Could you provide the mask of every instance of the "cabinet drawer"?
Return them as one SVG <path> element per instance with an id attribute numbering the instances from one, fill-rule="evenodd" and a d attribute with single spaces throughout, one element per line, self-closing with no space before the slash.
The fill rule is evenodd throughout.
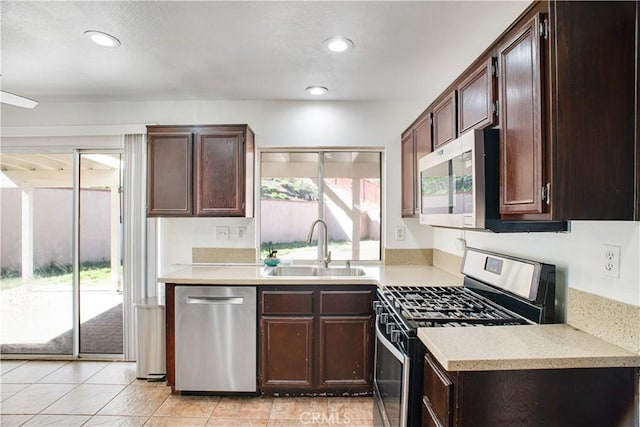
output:
<path id="1" fill-rule="evenodd" d="M 372 304 L 373 293 L 369 290 L 364 291 L 320 291 L 320 314 L 326 315 L 329 314 L 344 315 L 348 314 L 359 315 L 364 315 L 369 314 L 373 311 Z"/>
<path id="2" fill-rule="evenodd" d="M 453 387 L 451 381 L 431 357 L 425 354 L 424 371 L 424 392 L 426 407 L 434 412 L 436 417 L 442 426 L 446 427 L 450 427 L 452 393 Z"/>
<path id="3" fill-rule="evenodd" d="M 262 291 L 260 301 L 262 314 L 289 314 L 294 315 L 313 314 L 313 291 Z"/>

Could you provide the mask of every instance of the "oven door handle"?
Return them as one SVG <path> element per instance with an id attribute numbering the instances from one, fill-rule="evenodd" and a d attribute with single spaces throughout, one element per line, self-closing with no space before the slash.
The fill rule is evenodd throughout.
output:
<path id="1" fill-rule="evenodd" d="M 400 419 L 400 426 L 407 426 L 408 420 L 408 408 L 410 372 L 410 368 L 411 362 L 409 357 L 396 348 L 383 334 L 380 329 L 377 319 L 375 325 L 377 340 L 403 365 L 402 374 L 401 408 Z M 377 382 L 376 369 L 374 369 L 374 382 L 377 389 Z M 377 348 L 376 350 L 376 359 L 377 357 Z M 386 421 L 388 424 L 388 419 Z"/>

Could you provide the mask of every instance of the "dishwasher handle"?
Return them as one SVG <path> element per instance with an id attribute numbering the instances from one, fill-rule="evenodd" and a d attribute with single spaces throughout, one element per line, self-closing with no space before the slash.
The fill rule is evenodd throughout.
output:
<path id="1" fill-rule="evenodd" d="M 215 296 L 187 296 L 186 303 L 189 304 L 215 305 L 240 305 L 244 303 L 244 297 L 232 297 L 223 296 L 219 297 Z"/>

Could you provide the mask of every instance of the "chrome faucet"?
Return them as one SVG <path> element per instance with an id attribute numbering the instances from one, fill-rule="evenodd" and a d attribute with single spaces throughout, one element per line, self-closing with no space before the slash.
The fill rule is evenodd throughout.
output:
<path id="1" fill-rule="evenodd" d="M 318 262 L 322 262 L 326 269 L 331 261 L 331 253 L 328 249 L 328 231 L 326 222 L 321 219 L 317 219 L 312 223 L 307 239 L 307 244 L 310 245 L 311 243 L 313 232 L 316 224 L 321 223 L 324 227 L 323 240 L 324 238 L 324 250 L 322 259 L 318 258 Z"/>

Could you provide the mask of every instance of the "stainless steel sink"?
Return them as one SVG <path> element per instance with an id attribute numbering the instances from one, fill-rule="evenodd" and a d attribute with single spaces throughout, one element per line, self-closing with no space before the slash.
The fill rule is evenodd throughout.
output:
<path id="1" fill-rule="evenodd" d="M 264 275 L 276 277 L 361 277 L 367 275 L 366 271 L 361 268 L 355 267 L 337 267 L 323 268 L 312 266 L 278 266 L 265 269 Z"/>
<path id="2" fill-rule="evenodd" d="M 365 276 L 366 272 L 363 269 L 355 267 L 337 267 L 333 268 L 319 268 L 318 270 L 319 276 L 341 276 L 339 277 L 345 276 L 358 277 Z"/>
<path id="3" fill-rule="evenodd" d="M 313 266 L 278 266 L 265 269 L 265 275 L 272 276 L 318 276 L 317 272 L 318 268 Z"/>

